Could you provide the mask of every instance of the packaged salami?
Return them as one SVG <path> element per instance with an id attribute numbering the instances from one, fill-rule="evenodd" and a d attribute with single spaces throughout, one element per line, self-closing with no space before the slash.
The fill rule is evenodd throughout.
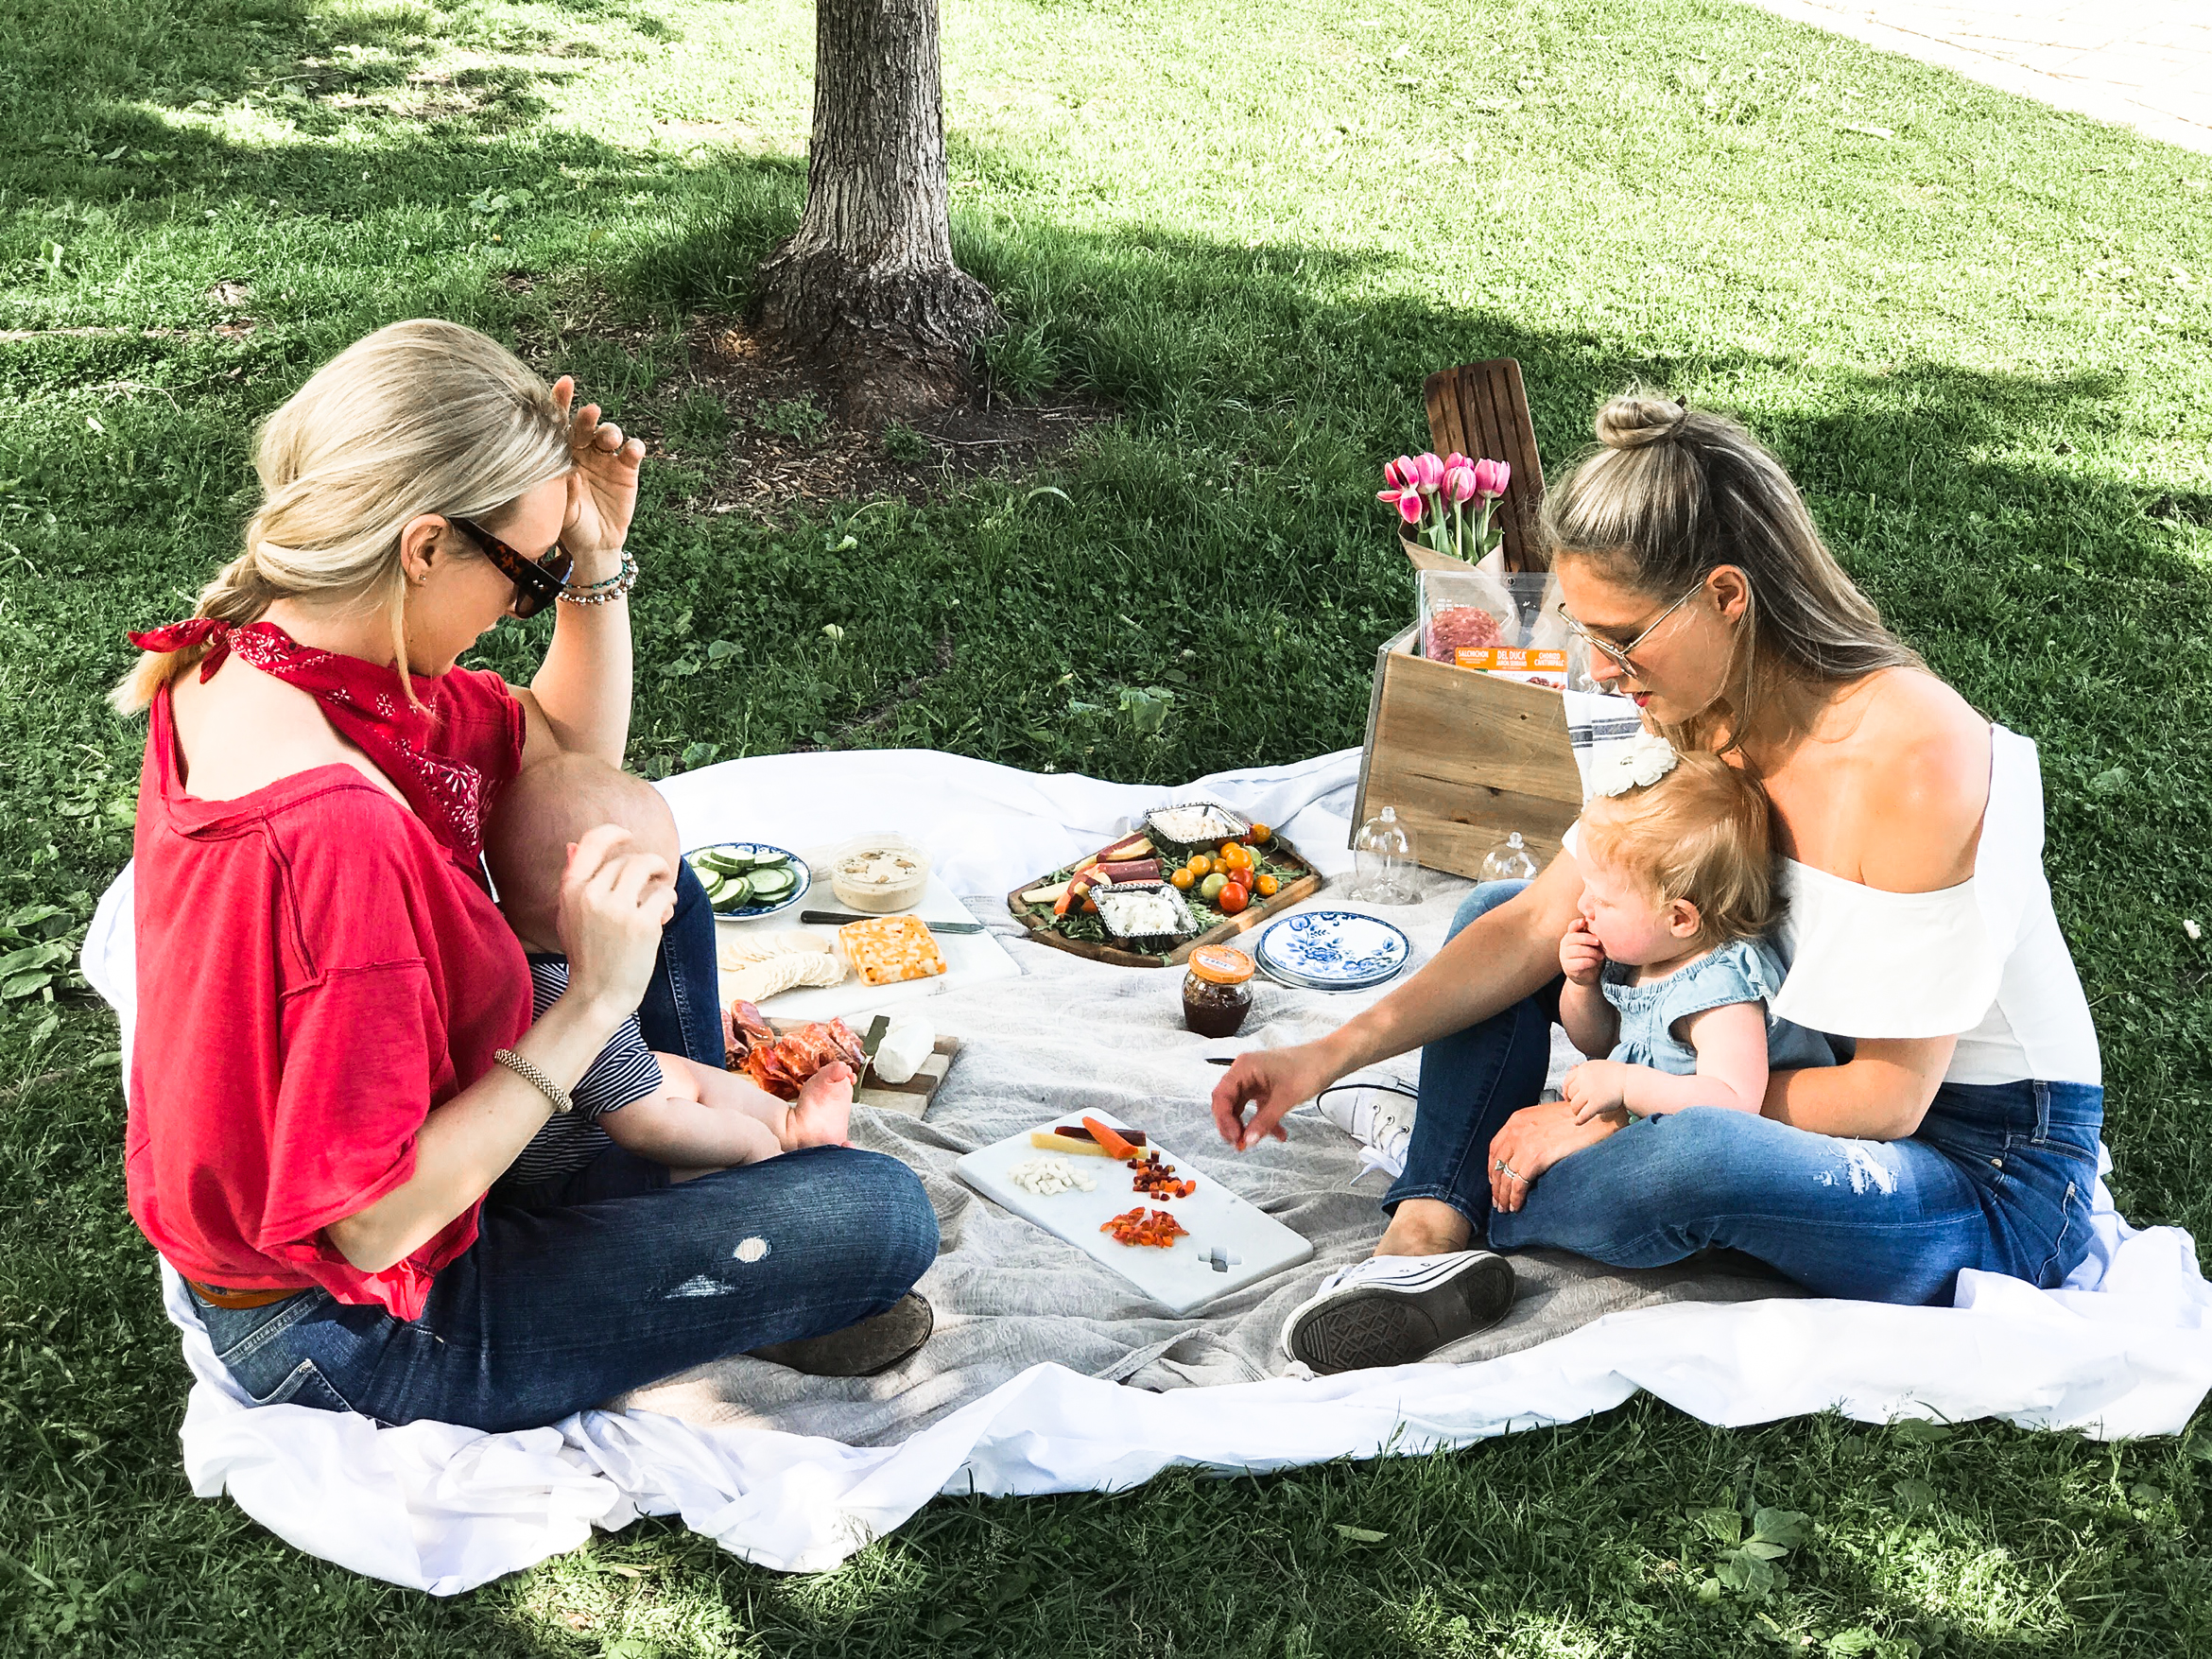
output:
<path id="1" fill-rule="evenodd" d="M 1507 573 L 1469 567 L 1451 571 L 1426 569 L 1419 572 L 1421 654 L 1428 659 L 1556 689 L 1589 683 L 1579 668 L 1569 631 L 1557 613 L 1557 580 L 1546 573 Z"/>

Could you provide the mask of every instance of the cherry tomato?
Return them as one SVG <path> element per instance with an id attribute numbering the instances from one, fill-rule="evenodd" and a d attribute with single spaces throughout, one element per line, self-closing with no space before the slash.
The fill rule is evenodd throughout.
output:
<path id="1" fill-rule="evenodd" d="M 1194 854 L 1189 859 L 1185 867 L 1195 878 L 1202 878 L 1212 873 L 1215 867 L 1213 859 L 1203 854 Z"/>
<path id="2" fill-rule="evenodd" d="M 1251 827 L 1247 839 L 1253 845 L 1264 845 L 1271 839 L 1272 832 L 1269 825 L 1255 822 Z"/>
<path id="3" fill-rule="evenodd" d="M 1245 909 L 1250 902 L 1250 890 L 1240 883 L 1230 883 L 1224 887 L 1213 903 L 1226 914 L 1234 915 Z"/>
<path id="4" fill-rule="evenodd" d="M 1258 896 L 1264 898 L 1275 896 L 1280 887 L 1279 878 L 1270 873 L 1259 873 L 1255 879 L 1254 890 Z"/>
<path id="5" fill-rule="evenodd" d="M 1204 877 L 1199 888 L 1200 897 L 1207 902 L 1218 904 L 1219 895 L 1231 885 L 1224 874 L 1217 872 Z"/>
<path id="6" fill-rule="evenodd" d="M 1197 879 L 1195 873 L 1187 868 L 1182 868 L 1174 871 L 1169 877 L 1170 882 L 1176 889 L 1186 890 L 1193 887 Z"/>

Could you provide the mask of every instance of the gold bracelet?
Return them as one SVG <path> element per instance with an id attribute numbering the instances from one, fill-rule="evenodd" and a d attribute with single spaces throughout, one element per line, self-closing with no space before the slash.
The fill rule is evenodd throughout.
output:
<path id="1" fill-rule="evenodd" d="M 573 1111 L 573 1102 L 568 1093 L 562 1089 L 544 1072 L 528 1059 L 510 1049 L 502 1049 L 494 1053 L 493 1061 L 512 1071 L 538 1089 L 550 1103 L 556 1115 L 565 1115 Z"/>

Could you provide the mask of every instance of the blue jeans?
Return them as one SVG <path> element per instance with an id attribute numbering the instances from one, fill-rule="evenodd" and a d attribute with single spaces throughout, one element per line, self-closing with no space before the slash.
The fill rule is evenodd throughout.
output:
<path id="1" fill-rule="evenodd" d="M 1639 1121 L 1561 1162 L 1533 1183 L 1520 1212 L 1491 1213 L 1489 1144 L 1508 1117 L 1541 1096 L 1560 990 L 1557 981 L 1538 994 L 1423 1050 L 1419 1105 L 1404 1174 L 1385 1197 L 1386 1208 L 1413 1197 L 1447 1201 L 1500 1250 L 1551 1246 L 1622 1268 L 1660 1267 L 1714 1247 L 1741 1250 L 1823 1295 L 1906 1304 L 1948 1303 L 1961 1269 L 1998 1271 L 2054 1288 L 2084 1256 L 2103 1108 L 2100 1087 L 2030 1080 L 1996 1085 L 1943 1084 L 1913 1135 L 1884 1143 L 1821 1135 L 1737 1111 L 1703 1107 Z M 1462 903 L 1453 932 L 1513 896 L 1525 883 L 1482 884 Z"/>
<path id="2" fill-rule="evenodd" d="M 421 1317 L 402 1322 L 378 1305 L 345 1305 L 319 1288 L 255 1309 L 229 1310 L 194 1299 L 225 1368 L 255 1401 L 357 1411 L 388 1424 L 431 1419 L 498 1431 L 544 1425 L 631 1388 L 705 1361 L 843 1327 L 895 1305 L 934 1260 L 940 1239 L 934 1212 L 917 1177 L 897 1159 L 843 1147 L 813 1148 L 671 1185 L 666 1169 L 616 1147 L 528 1204 L 486 1204 L 476 1242 L 438 1274 Z M 711 908 L 686 870 L 653 982 L 638 1012 L 651 1046 L 719 1066 L 723 1054 Z"/>

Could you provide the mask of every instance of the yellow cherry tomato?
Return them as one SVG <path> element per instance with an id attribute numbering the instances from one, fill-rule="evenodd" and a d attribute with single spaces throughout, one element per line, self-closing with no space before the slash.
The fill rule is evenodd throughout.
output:
<path id="1" fill-rule="evenodd" d="M 1271 839 L 1271 829 L 1267 824 L 1254 822 L 1251 827 L 1248 839 L 1253 845 L 1263 845 Z"/>
<path id="2" fill-rule="evenodd" d="M 1256 876 L 1254 887 L 1255 893 L 1260 897 L 1265 898 L 1274 896 L 1279 890 L 1280 884 L 1278 877 L 1269 873 L 1261 873 Z"/>
<path id="3" fill-rule="evenodd" d="M 1184 868 L 1196 878 L 1201 878 L 1212 873 L 1215 867 L 1213 859 L 1203 854 L 1195 854 L 1190 858 Z"/>
<path id="4" fill-rule="evenodd" d="M 1186 868 L 1179 868 L 1173 872 L 1169 877 L 1170 882 L 1176 889 L 1186 890 L 1193 887 L 1197 879 L 1193 872 Z"/>

